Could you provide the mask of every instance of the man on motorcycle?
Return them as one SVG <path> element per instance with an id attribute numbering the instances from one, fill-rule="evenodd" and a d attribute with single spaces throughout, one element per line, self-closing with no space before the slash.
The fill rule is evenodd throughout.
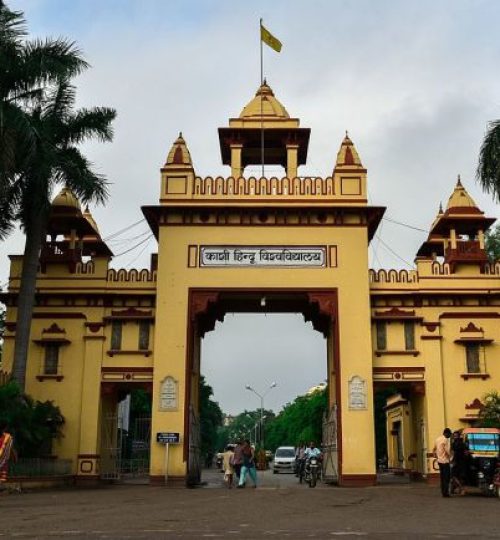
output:
<path id="1" fill-rule="evenodd" d="M 311 458 L 311 457 L 315 457 L 319 459 L 321 458 L 322 454 L 321 449 L 317 448 L 314 441 L 311 441 L 309 447 L 305 450 L 304 454 L 304 458 L 307 460 Z"/>

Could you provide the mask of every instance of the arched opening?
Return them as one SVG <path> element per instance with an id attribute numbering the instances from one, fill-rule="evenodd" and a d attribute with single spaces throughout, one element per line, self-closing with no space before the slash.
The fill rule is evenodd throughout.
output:
<path id="1" fill-rule="evenodd" d="M 200 453 L 199 420 L 199 387 L 202 370 L 202 348 L 201 341 L 206 334 L 214 330 L 216 323 L 224 321 L 226 314 L 265 314 L 276 316 L 280 314 L 301 314 L 304 320 L 323 336 L 326 342 L 324 349 L 326 360 L 325 378 L 328 384 L 328 413 L 327 418 L 330 422 L 329 440 L 321 441 L 328 455 L 326 460 L 329 465 L 327 476 L 336 481 L 341 467 L 341 456 L 338 451 L 337 439 L 340 432 L 340 400 L 336 398 L 340 395 L 337 314 L 337 293 L 336 289 L 326 290 L 282 290 L 265 289 L 261 290 L 203 290 L 191 289 L 190 294 L 188 339 L 186 375 L 185 431 L 188 435 L 184 442 L 184 457 L 188 465 L 187 481 L 190 486 L 200 483 L 202 464 Z M 246 367 L 236 361 L 235 364 L 239 370 Z"/>

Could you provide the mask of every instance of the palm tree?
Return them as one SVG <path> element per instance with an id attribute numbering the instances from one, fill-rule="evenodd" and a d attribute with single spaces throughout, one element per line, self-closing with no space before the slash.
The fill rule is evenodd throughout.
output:
<path id="1" fill-rule="evenodd" d="M 8 187 L 16 178 L 21 170 L 32 157 L 37 135 L 30 118 L 31 109 L 42 101 L 48 88 L 62 80 L 75 76 L 89 65 L 81 57 L 80 52 L 73 43 L 63 39 L 26 41 L 25 19 L 23 13 L 12 11 L 0 0 L 0 202 L 5 200 Z M 0 213 L 0 240 L 9 233 L 13 225 L 12 215 Z"/>
<path id="2" fill-rule="evenodd" d="M 78 145 L 86 140 L 95 138 L 101 141 L 111 141 L 113 136 L 111 124 L 116 115 L 114 109 L 99 107 L 74 111 L 75 99 L 75 88 L 67 81 L 61 81 L 28 115 L 29 122 L 37 134 L 31 156 L 14 180 L 8 185 L 3 207 L 0 203 L 0 215 L 4 213 L 19 220 L 26 236 L 18 304 L 13 373 L 14 377 L 24 390 L 25 376 L 40 249 L 46 230 L 50 206 L 50 197 L 56 185 L 64 183 L 85 203 L 91 201 L 104 202 L 107 196 L 107 183 L 104 177 L 93 172 L 89 162 L 78 149 Z"/>
<path id="3" fill-rule="evenodd" d="M 477 178 L 485 192 L 492 193 L 494 200 L 500 201 L 500 119 L 489 123 L 488 129 L 480 149 L 479 161 L 477 171 Z"/>

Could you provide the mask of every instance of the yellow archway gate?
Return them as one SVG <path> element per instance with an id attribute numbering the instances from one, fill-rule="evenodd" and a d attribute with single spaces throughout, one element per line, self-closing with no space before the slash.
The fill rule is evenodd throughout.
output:
<path id="1" fill-rule="evenodd" d="M 238 118 L 230 120 L 229 128 L 219 128 L 222 160 L 232 167 L 233 177 L 197 177 L 183 135 L 176 140 L 161 171 L 160 205 L 143 207 L 143 211 L 158 240 L 157 287 L 154 348 L 152 433 L 175 432 L 180 434 L 181 443 L 170 447 L 168 461 L 168 482 L 196 482 L 196 416 L 201 337 L 228 311 L 259 312 L 265 296 L 265 310 L 303 313 L 328 339 L 328 370 L 330 407 L 336 406 L 337 422 L 339 483 L 345 485 L 374 484 L 375 469 L 372 385 L 372 359 L 368 265 L 368 246 L 385 209 L 367 206 L 366 172 L 349 137 L 343 139 L 332 176 L 325 178 L 297 176 L 297 166 L 306 162 L 309 128 L 300 128 L 298 119 L 292 119 L 265 83 Z M 243 177 L 245 166 L 259 163 L 261 126 L 265 131 L 265 164 L 285 166 L 285 178 Z M 152 442 L 151 476 L 152 482 L 164 482 L 166 469 L 164 446 Z M 260 101 L 265 105 L 261 116 Z"/>

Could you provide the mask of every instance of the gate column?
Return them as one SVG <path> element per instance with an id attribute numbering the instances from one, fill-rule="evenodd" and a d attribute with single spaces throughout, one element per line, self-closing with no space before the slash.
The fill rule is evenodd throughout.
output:
<path id="1" fill-rule="evenodd" d="M 86 327 L 84 363 L 82 381 L 82 392 L 79 451 L 77 458 L 77 466 L 76 479 L 78 483 L 98 482 L 100 472 L 100 399 L 101 377 L 101 364 L 103 356 L 103 350 L 104 336 L 102 323 L 87 323 Z"/>

